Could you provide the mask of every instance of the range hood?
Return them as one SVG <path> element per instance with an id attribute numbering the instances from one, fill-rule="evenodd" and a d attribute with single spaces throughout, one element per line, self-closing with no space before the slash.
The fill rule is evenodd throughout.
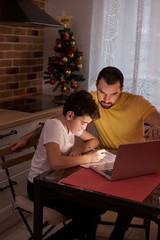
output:
<path id="1" fill-rule="evenodd" d="M 65 27 L 42 10 L 29 0 L 0 0 L 0 25 L 18 26 L 25 27 L 33 27 L 34 25 L 38 25 L 46 27 Z"/>

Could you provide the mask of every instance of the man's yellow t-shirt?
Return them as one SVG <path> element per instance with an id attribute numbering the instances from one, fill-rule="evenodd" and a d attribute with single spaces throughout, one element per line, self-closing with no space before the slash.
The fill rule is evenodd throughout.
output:
<path id="1" fill-rule="evenodd" d="M 144 122 L 145 118 L 155 111 L 157 110 L 153 105 L 141 96 L 125 92 L 122 92 L 119 101 L 114 105 L 108 109 L 103 108 L 98 101 L 97 92 L 91 92 L 91 93 L 97 104 L 99 108 L 100 118 L 93 122 L 98 132 L 98 136 L 100 141 L 100 148 L 104 148 L 109 151 L 116 154 L 118 148 L 120 144 L 124 144 L 127 143 L 144 141 L 143 134 L 144 136 Z"/>

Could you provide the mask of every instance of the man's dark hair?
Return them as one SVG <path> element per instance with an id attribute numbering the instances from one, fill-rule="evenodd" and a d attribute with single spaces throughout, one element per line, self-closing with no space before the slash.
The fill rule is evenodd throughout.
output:
<path id="1" fill-rule="evenodd" d="M 95 102 L 91 94 L 88 92 L 84 90 L 79 90 L 81 91 L 77 91 L 68 96 L 64 105 L 63 110 L 63 115 L 65 116 L 68 111 L 73 111 L 76 117 L 77 116 L 81 116 L 88 115 L 90 116 L 92 120 L 95 120 L 99 118 L 100 116 L 97 104 Z"/>
<path id="2" fill-rule="evenodd" d="M 123 84 L 124 78 L 122 72 L 117 68 L 115 67 L 110 66 L 103 68 L 98 75 L 97 81 L 97 85 L 102 77 L 106 83 L 110 85 L 114 84 L 118 82 L 120 82 L 120 88 L 124 87 L 123 86 Z"/>

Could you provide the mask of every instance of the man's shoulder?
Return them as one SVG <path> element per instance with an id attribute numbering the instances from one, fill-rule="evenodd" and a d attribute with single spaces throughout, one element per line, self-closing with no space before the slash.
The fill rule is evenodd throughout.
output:
<path id="1" fill-rule="evenodd" d="M 122 99 L 123 102 L 128 102 L 126 103 L 130 105 L 131 103 L 133 107 L 133 105 L 136 106 L 145 108 L 148 107 L 146 108 L 150 107 L 154 107 L 155 108 L 150 102 L 141 95 L 139 95 L 131 93 L 123 92 Z"/>
<path id="2" fill-rule="evenodd" d="M 126 92 L 122 92 L 122 94 L 123 98 L 127 98 L 134 99 L 143 98 L 143 96 L 132 93 Z"/>
<path id="3" fill-rule="evenodd" d="M 95 101 L 97 101 L 97 91 L 90 91 L 90 93 Z"/>
<path id="4" fill-rule="evenodd" d="M 94 98 L 97 94 L 97 91 L 90 91 L 90 93 Z"/>

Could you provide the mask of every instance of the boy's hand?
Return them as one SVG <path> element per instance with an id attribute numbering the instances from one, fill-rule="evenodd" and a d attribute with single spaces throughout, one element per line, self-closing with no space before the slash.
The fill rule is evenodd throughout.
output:
<path id="1" fill-rule="evenodd" d="M 88 157 L 89 155 L 90 162 L 98 162 L 105 157 L 106 150 L 104 149 L 97 149 L 99 150 L 94 150 L 87 153 Z"/>
<path id="2" fill-rule="evenodd" d="M 26 139 L 24 138 L 19 138 L 12 140 L 9 146 L 10 147 L 12 151 L 16 151 L 17 152 L 21 151 L 21 150 L 27 143 Z"/>

